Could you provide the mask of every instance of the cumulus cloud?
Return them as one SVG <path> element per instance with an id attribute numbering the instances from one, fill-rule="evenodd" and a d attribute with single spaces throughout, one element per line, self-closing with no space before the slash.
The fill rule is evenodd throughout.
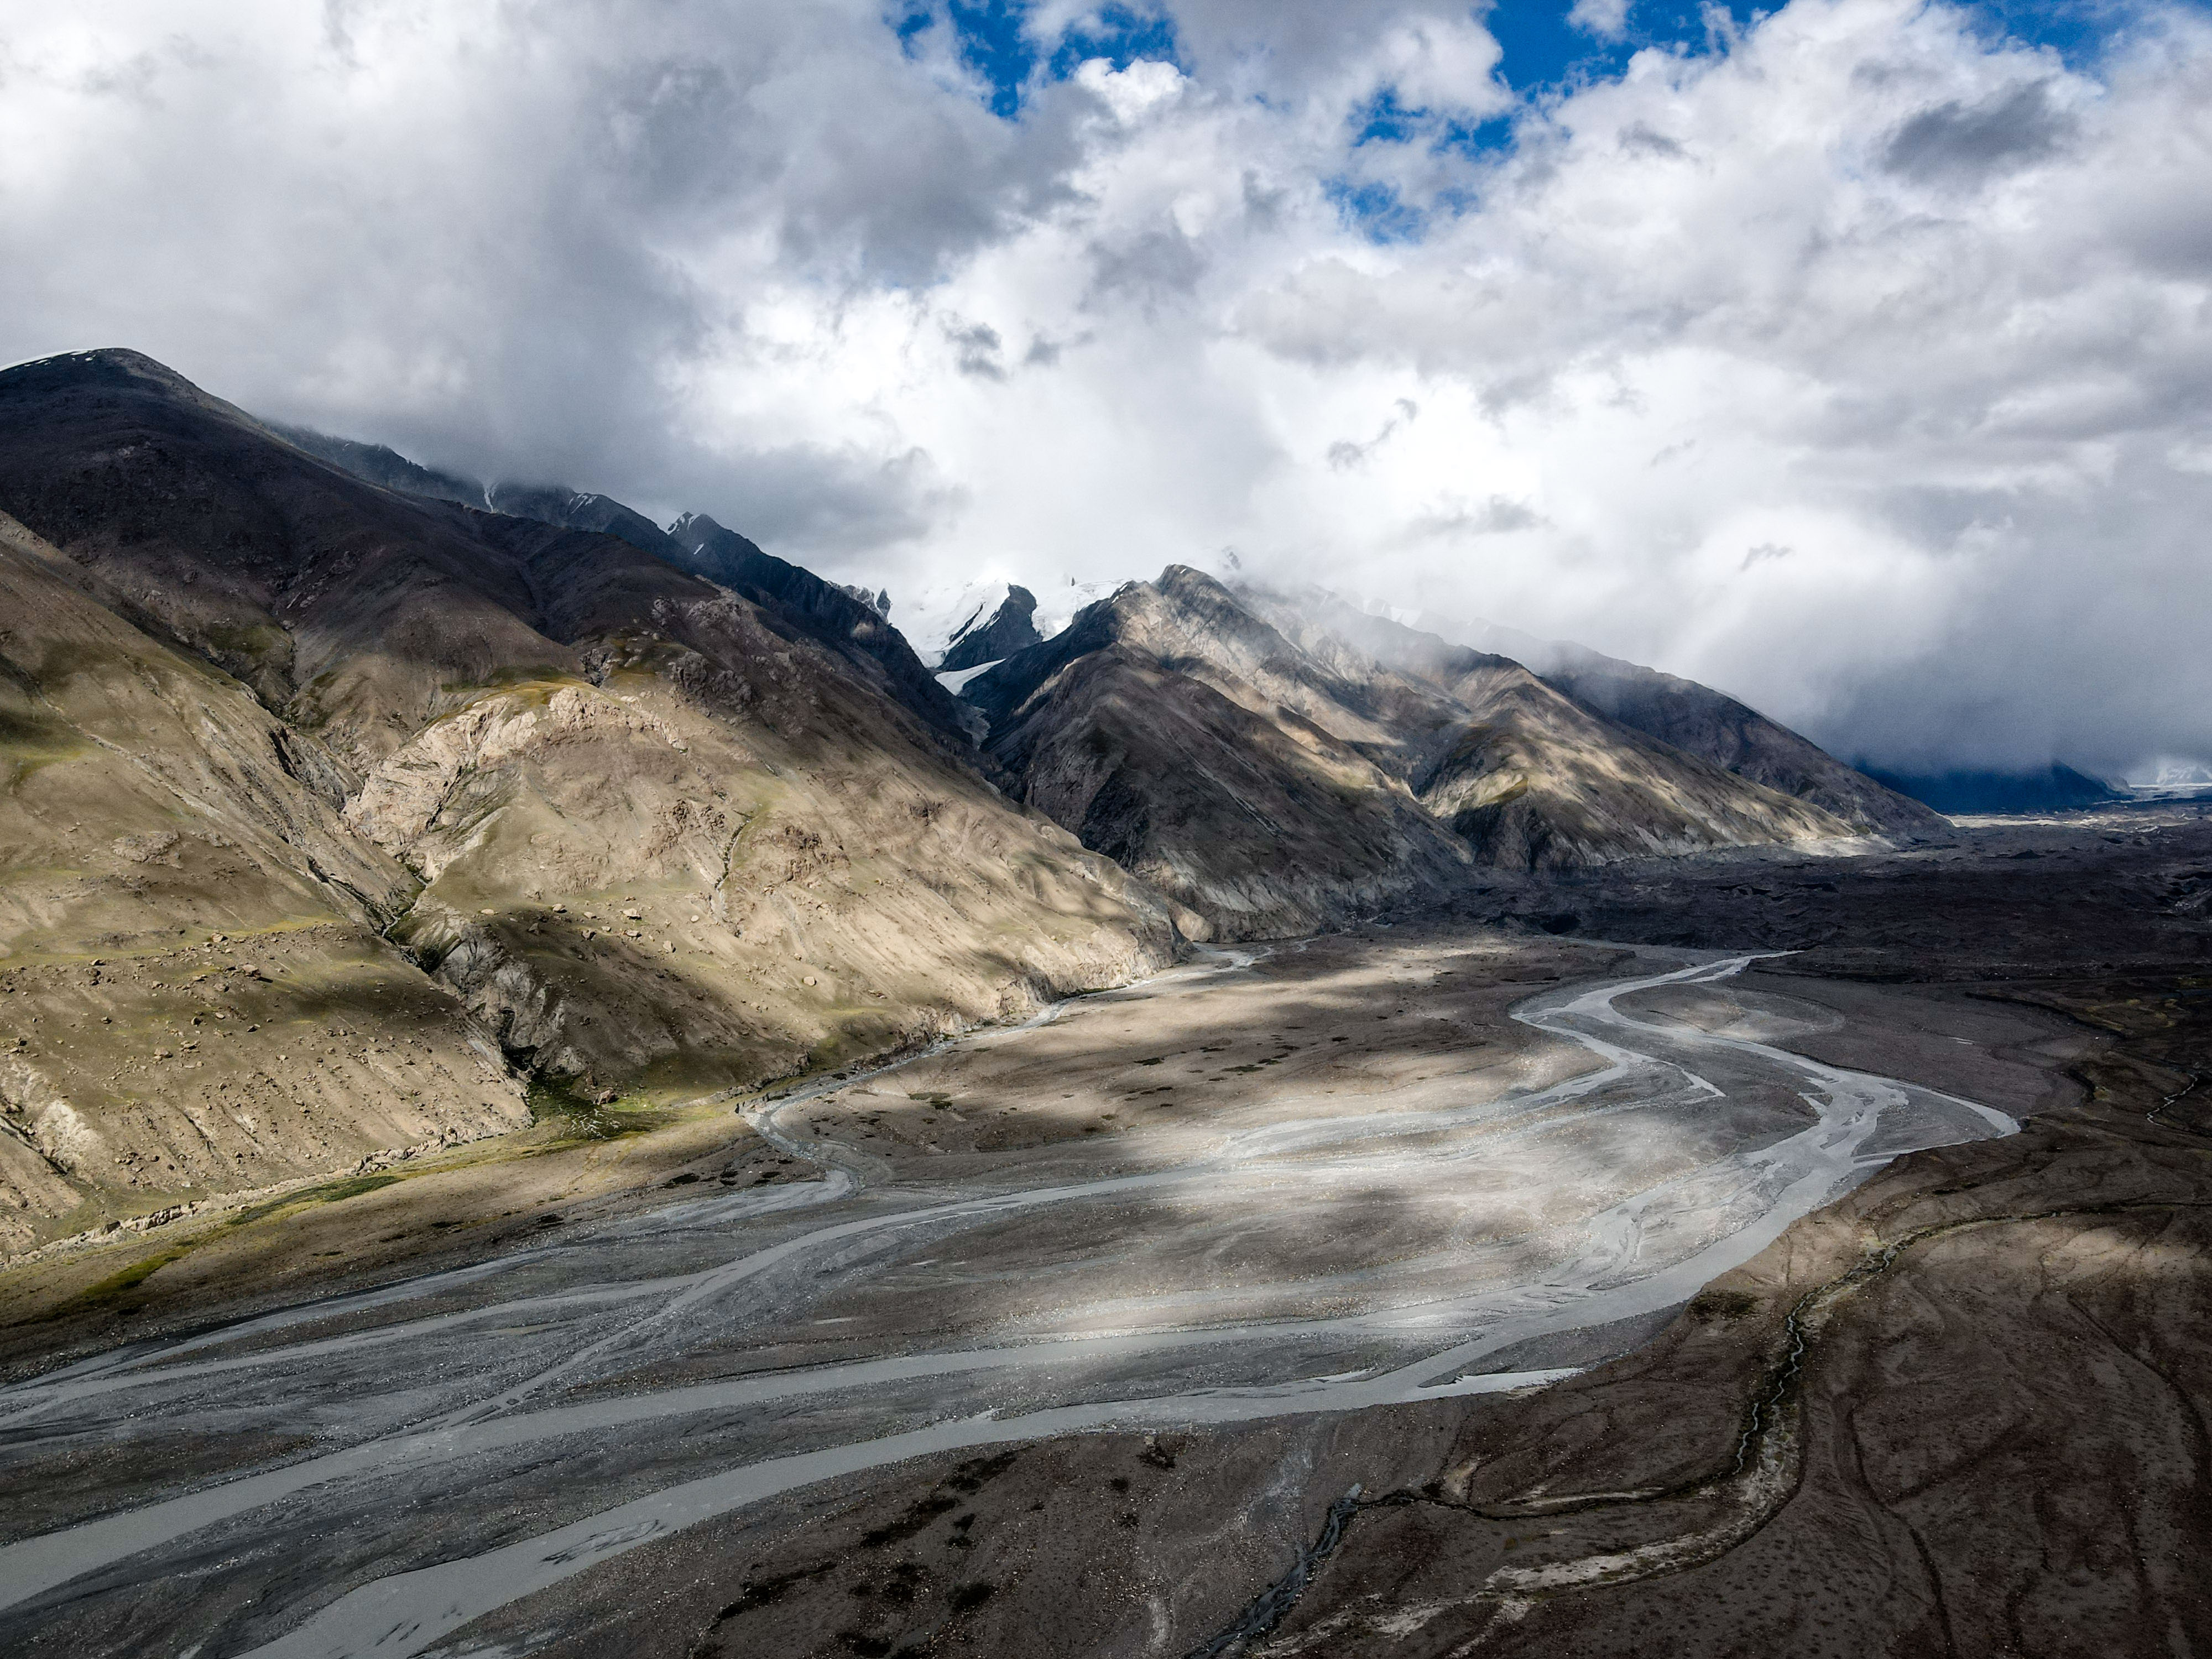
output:
<path id="1" fill-rule="evenodd" d="M 0 24 L 0 202 L 20 253 L 0 266 L 0 356 L 131 343 L 248 406 L 489 475 L 561 479 L 664 514 L 698 507 L 838 578 L 908 592 L 986 571 L 1042 587 L 1141 574 L 1233 544 L 1250 574 L 1361 587 L 1374 599 L 1570 637 L 1723 685 L 1838 750 L 1907 769 L 2212 754 L 2212 574 L 2202 526 L 2212 522 L 2212 35 L 2197 13 L 2145 3 L 2087 65 L 1996 37 L 1966 12 L 1909 0 L 1795 0 L 1736 32 L 1634 52 L 1623 72 L 1526 102 L 1500 80 L 1498 44 L 1462 0 L 1048 0 L 1022 13 L 1018 86 L 933 2 L 668 0 L 653 6 L 401 0 L 93 0 Z M 1581 0 L 1575 21 L 1600 36 L 1634 21 L 1626 5 Z"/>
<path id="2" fill-rule="evenodd" d="M 1575 0 L 1568 13 L 1568 21 L 1574 27 L 1606 40 L 1619 40 L 1626 33 L 1631 0 Z"/>

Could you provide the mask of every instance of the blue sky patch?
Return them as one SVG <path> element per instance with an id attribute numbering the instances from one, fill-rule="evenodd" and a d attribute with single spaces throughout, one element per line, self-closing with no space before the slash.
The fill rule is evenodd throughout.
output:
<path id="1" fill-rule="evenodd" d="M 891 23 L 907 56 L 910 58 L 915 55 L 914 43 L 917 37 L 933 25 L 936 20 L 933 15 L 926 9 L 914 9 L 886 19 Z"/>
<path id="2" fill-rule="evenodd" d="M 1426 129 L 1428 123 L 1426 111 L 1406 108 L 1400 103 L 1396 87 L 1384 87 L 1356 118 L 1359 127 L 1354 146 L 1375 143 L 1407 143 Z"/>
<path id="3" fill-rule="evenodd" d="M 1324 181 L 1324 192 L 1346 222 L 1374 242 L 1388 244 L 1419 241 L 1428 227 L 1428 214 L 1402 200 L 1395 186 L 1376 181 L 1357 181 L 1340 177 Z"/>
<path id="4" fill-rule="evenodd" d="M 1177 61 L 1176 40 L 1172 19 L 1163 14 L 1139 11 L 1125 5 L 1110 4 L 1100 9 L 1098 29 L 1072 28 L 1066 32 L 1049 60 L 1048 73 L 1053 80 L 1066 80 L 1084 61 L 1105 58 L 1117 72 L 1140 60 Z"/>
<path id="5" fill-rule="evenodd" d="M 1571 5 L 1560 0 L 1500 0 L 1486 21 L 1502 48 L 1501 75 L 1513 88 L 1523 94 L 1620 75 L 1637 50 L 1656 45 L 1701 53 L 1711 47 L 1712 35 L 1703 5 L 1675 0 L 1634 0 L 1629 8 L 1625 34 L 1620 40 L 1607 40 L 1569 22 Z M 1747 26 L 1761 12 L 1778 9 L 1731 0 L 1723 9 L 1739 27 Z"/>
<path id="6" fill-rule="evenodd" d="M 2127 0 L 1980 0 L 1968 8 L 1991 43 L 2006 39 L 2055 50 L 2070 70 L 2093 69 L 2111 41 L 2130 30 L 2143 9 Z M 2212 9 L 2201 0 L 2177 0 L 2181 9 L 2203 12 Z"/>
<path id="7" fill-rule="evenodd" d="M 989 107 L 1004 119 L 1018 118 L 1026 94 L 1036 82 L 1066 80 L 1085 61 L 1104 58 L 1117 71 L 1142 58 L 1176 62 L 1177 43 L 1171 16 L 1135 5 L 1109 3 L 1087 21 L 1065 29 L 1055 41 L 1042 41 L 1026 28 L 1034 0 L 932 0 L 885 15 L 911 57 L 916 38 L 942 21 L 951 28 L 962 63 L 988 85 Z"/>
<path id="8" fill-rule="evenodd" d="M 1515 139 L 1516 120 L 1520 112 L 1517 108 L 1474 122 L 1449 120 L 1439 128 L 1434 142 L 1434 148 L 1479 158 L 1498 155 L 1510 148 Z"/>
<path id="9" fill-rule="evenodd" d="M 1069 27 L 1056 40 L 1041 41 L 1026 31 L 1035 0 L 911 0 L 884 15 L 910 52 L 918 36 L 943 21 L 952 31 L 962 61 L 988 85 L 989 106 L 1003 118 L 1015 118 L 1033 85 L 1066 79 L 1088 58 L 1105 58 L 1119 70 L 1142 58 L 1180 62 L 1172 9 L 1143 0 L 1105 4 L 1091 25 Z M 1723 12 L 1741 30 L 1780 6 L 1745 0 L 1631 0 L 1622 38 L 1610 40 L 1570 23 L 1571 0 L 1498 0 L 1485 20 L 1503 51 L 1499 75 L 1517 93 L 1529 98 L 1620 75 L 1637 50 L 1656 46 L 1693 55 L 1711 52 L 1718 44 L 1708 12 Z M 2107 44 L 2143 15 L 2136 0 L 1975 0 L 1967 8 L 1992 43 L 2002 40 L 2051 47 L 2072 67 L 2091 67 Z M 1407 143 L 1427 134 L 1449 149 L 1486 153 L 1510 144 L 1510 119 L 1494 118 L 1474 129 L 1432 130 L 1424 111 L 1402 107 L 1388 88 L 1359 116 L 1355 143 Z M 2212 10 L 2212 0 L 2178 0 L 2190 9 Z"/>
<path id="10" fill-rule="evenodd" d="M 990 85 L 990 106 L 1000 118 L 1011 118 L 1018 112 L 1023 91 L 1039 55 L 1021 26 L 1028 8 L 1021 0 L 945 0 L 947 15 L 957 39 L 963 61 Z"/>

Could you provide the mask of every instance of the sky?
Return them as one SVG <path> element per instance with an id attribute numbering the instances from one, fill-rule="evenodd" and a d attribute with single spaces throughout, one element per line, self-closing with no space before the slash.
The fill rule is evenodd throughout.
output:
<path id="1" fill-rule="evenodd" d="M 660 518 L 704 510 L 782 555 L 905 604 L 983 577 L 1048 587 L 1149 576 L 1176 562 L 1582 642 L 1722 687 L 1846 757 L 1907 771 L 2070 764 L 2112 776 L 2212 748 L 2212 11 L 2190 0 L 1796 1 L 1774 7 L 1607 0 L 81 0 L 0 13 L 0 362 L 105 345 L 142 349 L 242 406 L 477 475 L 605 491 Z"/>

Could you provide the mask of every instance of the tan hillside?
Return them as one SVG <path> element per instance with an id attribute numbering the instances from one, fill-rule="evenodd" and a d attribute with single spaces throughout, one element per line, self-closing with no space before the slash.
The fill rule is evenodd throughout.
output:
<path id="1" fill-rule="evenodd" d="M 679 1096 L 830 1065 L 1148 971 L 1171 958 L 1177 935 L 1163 902 L 1042 817 L 1008 805 L 942 731 L 805 626 L 615 538 L 394 494 L 337 471 L 134 354 L 100 352 L 0 374 L 0 502 L 26 521 L 9 540 L 0 884 L 0 1038 L 9 1049 L 3 1204 L 10 1249 L 121 1212 L 356 1164 L 368 1152 L 520 1126 L 526 1077 L 584 1096 L 617 1089 Z"/>
<path id="2" fill-rule="evenodd" d="M 1387 686 L 1405 703 L 1407 682 L 1441 697 L 1449 718 L 1426 710 L 1419 726 L 1402 722 L 1411 780 L 1424 805 L 1468 840 L 1486 862 L 1514 869 L 1571 867 L 1732 846 L 1820 842 L 1850 837 L 1869 827 L 1863 815 L 1838 813 L 1613 720 L 1511 659 L 1472 650 L 1355 610 L 1324 592 L 1287 596 L 1247 585 L 1237 596 L 1347 684 Z M 1778 726 L 1773 731 L 1875 798 L 1888 793 Z M 1821 796 L 1847 805 L 1848 797 L 1824 789 Z M 1719 695 L 1692 687 L 1716 703 Z"/>
<path id="3" fill-rule="evenodd" d="M 377 930 L 405 908 L 416 885 L 399 865 L 347 831 L 336 805 L 309 784 L 337 788 L 343 770 L 260 707 L 237 682 L 159 643 L 86 599 L 67 581 L 65 562 L 10 519 L 0 521 L 0 1249 L 213 1190 L 249 1188 L 352 1164 L 373 1151 L 473 1137 L 528 1122 L 521 1085 L 453 993 L 428 981 Z"/>

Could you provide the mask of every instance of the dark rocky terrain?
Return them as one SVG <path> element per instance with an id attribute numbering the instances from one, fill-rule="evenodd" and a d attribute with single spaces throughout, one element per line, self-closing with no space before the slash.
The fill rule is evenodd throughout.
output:
<path id="1" fill-rule="evenodd" d="M 1028 589 L 1013 585 L 1000 605 L 986 617 L 980 610 L 957 628 L 937 667 L 939 673 L 986 666 L 1042 641 L 1033 621 L 1038 601 Z"/>

